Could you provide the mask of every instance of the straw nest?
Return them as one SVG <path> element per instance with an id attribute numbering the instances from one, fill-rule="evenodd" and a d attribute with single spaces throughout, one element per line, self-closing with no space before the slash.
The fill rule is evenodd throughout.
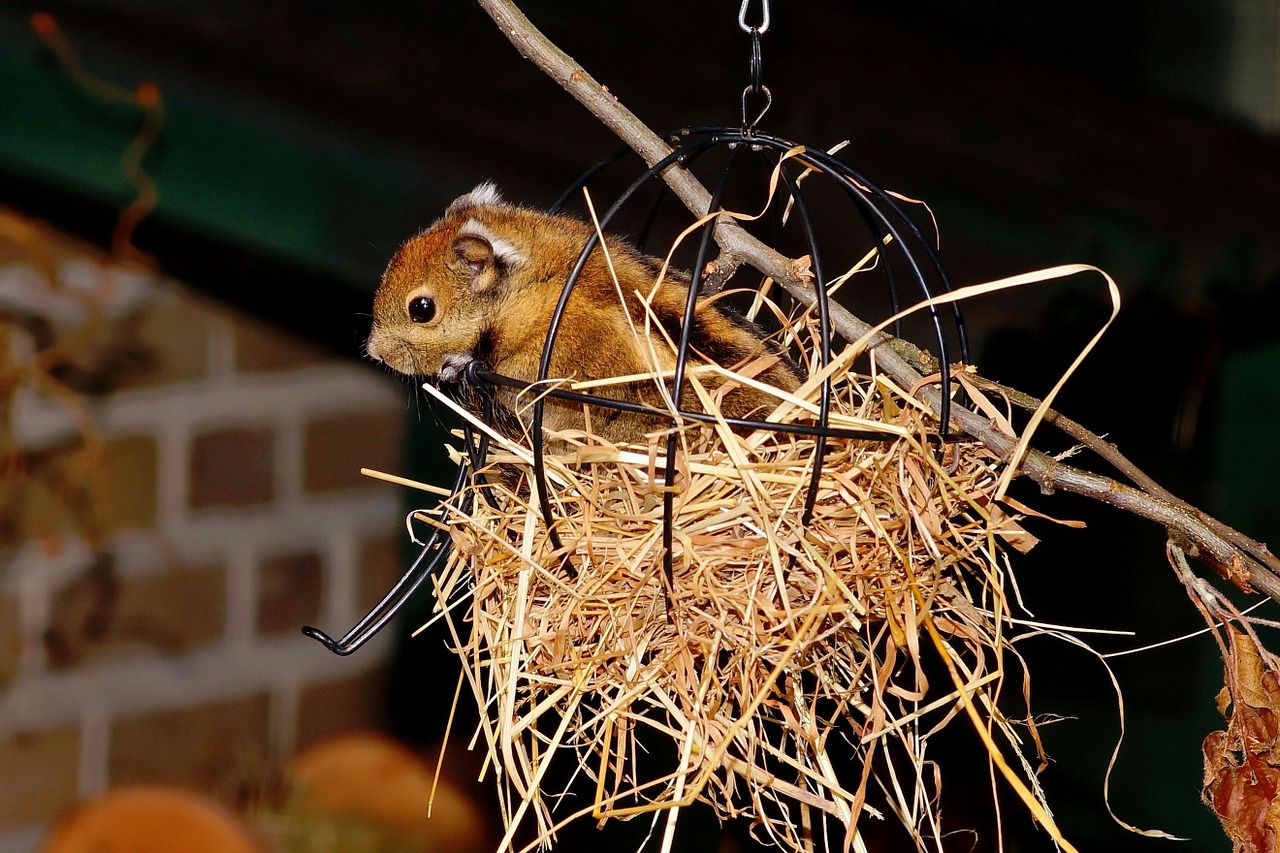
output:
<path id="1" fill-rule="evenodd" d="M 978 443 L 937 444 L 937 419 L 883 375 L 847 372 L 857 352 L 848 349 L 837 358 L 831 425 L 851 430 L 889 430 L 892 439 L 830 439 L 811 521 L 802 524 L 804 498 L 815 459 L 815 439 L 775 432 L 738 434 L 721 425 L 681 424 L 674 480 L 673 572 L 669 590 L 663 566 L 664 437 L 652 437 L 648 446 L 614 447 L 577 433 L 556 436 L 562 452 L 547 458 L 549 490 L 563 552 L 557 552 L 531 491 L 529 448 L 497 436 L 492 460 L 507 472 L 464 512 L 446 507 L 434 520 L 450 531 L 455 550 L 436 582 L 441 620 L 448 623 L 481 711 L 480 735 L 499 785 L 511 848 L 520 825 L 530 846 L 552 840 L 557 827 L 574 818 L 666 817 L 668 842 L 681 806 L 700 799 L 723 817 L 747 816 L 755 834 L 789 850 L 864 849 L 858 823 L 893 811 L 919 845 L 940 832 L 937 804 L 941 774 L 926 754 L 929 736 L 958 716 L 968 716 L 986 735 L 1017 745 L 1027 734 L 994 709 L 1007 643 L 1001 634 L 1006 582 L 999 542 L 1026 545 L 1027 536 L 993 499 L 1002 464 Z M 817 381 L 792 395 L 781 393 L 772 421 L 817 423 Z M 558 805 L 567 769 L 579 797 Z M 807 317 L 799 319 L 792 340 L 812 340 Z M 696 371 L 691 380 L 709 407 L 712 401 Z"/>

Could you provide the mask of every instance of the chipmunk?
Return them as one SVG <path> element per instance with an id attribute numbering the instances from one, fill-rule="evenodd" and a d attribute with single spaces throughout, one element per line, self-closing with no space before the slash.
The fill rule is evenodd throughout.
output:
<path id="1" fill-rule="evenodd" d="M 370 357 L 406 375 L 432 377 L 452 388 L 456 399 L 479 416 L 481 396 L 467 386 L 465 371 L 476 360 L 494 372 L 527 382 L 536 381 L 549 324 L 567 278 L 595 228 L 584 221 L 508 204 L 492 183 L 484 183 L 449 205 L 443 217 L 399 248 L 385 272 L 375 296 L 372 330 L 365 349 Z M 551 354 L 549 379 L 590 380 L 649 373 L 656 353 L 658 369 L 673 370 L 676 353 L 654 327 L 652 347 L 646 339 L 646 310 L 641 298 L 649 296 L 653 317 L 670 338 L 678 342 L 689 288 L 689 275 L 669 269 L 655 292 L 662 261 L 642 254 L 617 237 L 605 235 L 604 248 L 594 248 L 568 300 Z M 794 363 L 752 324 L 715 300 L 701 299 L 694 312 L 689 369 L 710 360 L 730 370 L 752 364 L 756 379 L 787 391 L 795 390 L 803 377 Z M 546 398 L 543 425 L 550 430 L 584 429 L 611 442 L 640 442 L 646 433 L 669 426 L 666 419 Z M 777 398 L 742 384 L 725 387 L 719 408 L 726 417 L 764 417 L 778 402 Z M 508 434 L 527 429 L 533 394 L 499 388 L 498 430 Z M 606 385 L 592 393 L 666 409 L 653 380 Z M 695 394 L 687 388 L 679 405 L 689 411 L 702 411 Z M 726 386 L 722 377 L 705 377 L 704 382 L 715 389 Z"/>

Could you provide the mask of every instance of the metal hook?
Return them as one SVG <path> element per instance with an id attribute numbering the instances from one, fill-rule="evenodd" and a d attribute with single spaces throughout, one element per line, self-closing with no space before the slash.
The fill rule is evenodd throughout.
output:
<path id="1" fill-rule="evenodd" d="M 758 34 L 762 35 L 768 31 L 771 21 L 769 0 L 761 0 L 762 13 L 761 23 L 755 26 L 749 25 L 746 19 L 751 0 L 743 0 L 740 9 L 738 19 L 740 29 L 749 34 Z"/>
<path id="2" fill-rule="evenodd" d="M 772 96 L 768 87 L 763 84 L 761 37 L 769 28 L 771 21 L 769 0 L 761 0 L 761 16 L 759 25 L 752 26 L 747 23 L 747 14 L 752 0 L 743 0 L 739 13 L 739 27 L 751 36 L 750 73 L 750 83 L 742 95 L 742 132 L 747 135 L 754 130 L 772 104 Z M 748 94 L 759 94 L 764 93 L 765 99 L 764 103 L 754 120 L 748 121 Z"/>
<path id="3" fill-rule="evenodd" d="M 753 131 L 772 105 L 772 95 L 769 87 L 761 85 L 757 91 L 750 86 L 744 88 L 741 98 L 742 108 L 742 131 L 748 134 Z M 748 122 L 748 96 L 754 92 L 764 93 L 765 101 L 763 106 L 756 115 L 754 119 Z"/>

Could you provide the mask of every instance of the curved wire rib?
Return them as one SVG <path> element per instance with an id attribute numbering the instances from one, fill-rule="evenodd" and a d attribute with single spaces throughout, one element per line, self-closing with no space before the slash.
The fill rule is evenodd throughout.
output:
<path id="1" fill-rule="evenodd" d="M 320 629 L 310 626 L 304 626 L 301 633 L 319 642 L 336 655 L 343 656 L 349 655 L 358 649 L 383 628 L 403 607 L 447 556 L 451 548 L 451 541 L 440 528 L 435 528 L 410 567 L 384 597 L 340 639 L 336 640 Z M 454 484 L 453 492 L 456 497 L 464 487 L 468 470 L 467 463 L 459 465 L 459 472 Z M 469 499 L 469 494 L 464 497 L 464 502 Z"/>
<path id="2" fill-rule="evenodd" d="M 593 233 L 587 241 L 565 283 L 550 321 L 536 380 L 537 385 L 543 383 L 549 378 L 551 356 L 569 298 L 581 275 L 591 254 L 599 244 L 599 233 Z M 692 153 L 688 150 L 679 147 L 638 177 L 599 220 L 600 230 L 604 232 L 617 214 L 636 192 L 672 165 L 685 162 Z M 538 504 L 548 529 L 553 546 L 558 550 L 563 549 L 556 527 L 549 496 L 545 467 L 544 442 L 536 439 L 533 443 L 533 477 L 537 487 Z M 540 395 L 535 401 L 532 410 L 531 436 L 541 436 L 545 406 Z M 712 143 L 704 143 L 708 148 Z"/>
<path id="3" fill-rule="evenodd" d="M 820 336 L 819 355 L 821 366 L 826 367 L 831 361 L 831 343 L 828 284 L 809 211 L 800 192 L 798 180 L 783 170 L 783 175 L 801 221 L 815 279 L 814 284 L 818 307 Z M 827 440 L 831 435 L 829 420 L 832 392 L 832 380 L 828 375 L 822 383 L 819 410 L 819 425 L 821 432 L 817 438 L 801 522 L 806 529 L 812 517 L 820 485 L 822 465 L 827 453 Z"/>
<path id="4" fill-rule="evenodd" d="M 767 430 L 809 437 L 825 436 L 855 440 L 859 439 L 891 441 L 901 437 L 901 432 L 868 428 L 858 429 L 766 421 L 709 414 L 705 412 L 677 409 L 674 413 L 669 409 L 560 389 L 548 389 L 544 387 L 535 389 L 542 396 L 658 418 L 677 417 L 711 425 L 722 421 L 730 426 L 746 431 Z M 477 368 L 475 375 L 484 381 L 522 391 L 534 389 L 535 384 Z"/>

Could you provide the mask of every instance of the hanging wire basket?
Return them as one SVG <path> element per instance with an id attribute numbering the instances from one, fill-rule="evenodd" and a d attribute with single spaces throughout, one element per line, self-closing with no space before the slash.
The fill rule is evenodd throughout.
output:
<path id="1" fill-rule="evenodd" d="M 1026 732 L 995 710 L 1008 642 L 1002 633 L 1006 580 L 1001 544 L 1027 548 L 1032 541 L 995 499 L 1003 463 L 978 442 L 945 433 L 951 392 L 961 387 L 954 365 L 969 362 L 960 306 L 927 302 L 951 289 L 932 242 L 903 204 L 835 156 L 749 129 L 701 126 L 671 134 L 672 153 L 633 179 L 593 222 L 548 328 L 538 375 L 521 380 L 473 365 L 453 392 L 427 387 L 464 419 L 453 496 L 429 517 L 432 530 L 416 562 L 384 600 L 339 641 L 305 628 L 338 655 L 358 649 L 429 579 L 439 620 L 447 625 L 482 714 L 481 729 L 499 780 L 508 844 L 531 818 L 540 843 L 574 817 L 627 818 L 706 801 L 723 817 L 747 816 L 760 834 L 786 849 L 805 850 L 826 834 L 833 848 L 865 849 L 864 821 L 894 813 L 918 847 L 943 832 L 938 811 L 940 778 L 925 754 L 930 736 L 962 711 L 1019 750 Z M 701 406 L 665 409 L 610 399 L 608 386 L 579 389 L 548 371 L 570 297 L 602 234 L 629 226 L 642 249 L 663 232 L 680 235 L 664 254 L 691 259 L 687 308 L 680 333 L 669 341 L 677 366 L 672 375 L 654 374 L 676 402 L 692 387 Z M 735 295 L 809 377 L 762 419 L 726 419 L 696 375 L 690 339 L 696 305 Z M 764 279 L 724 291 L 713 255 L 714 217 L 694 222 L 670 198 L 660 175 L 673 166 L 710 174 L 713 211 L 748 201 L 765 215 L 737 216 L 756 236 L 806 261 L 816 297 L 812 306 L 793 303 Z M 878 371 L 865 342 L 840 341 L 831 333 L 831 299 L 888 317 L 900 335 L 904 313 L 929 334 L 933 383 L 947 390 L 936 413 Z M 642 414 L 670 424 L 636 445 L 544 434 L 542 417 L 549 400 Z M 586 808 L 556 811 L 548 769 L 559 763 L 592 779 L 595 794 Z M 493 429 L 504 388 L 526 402 L 524 438 Z M 587 172 L 556 204 L 558 212 L 628 162 L 621 152 Z M 818 206 L 836 227 L 818 224 Z M 918 318 L 901 307 L 922 303 Z M 926 670 L 949 677 L 931 684 Z"/>
<path id="2" fill-rule="evenodd" d="M 812 172 L 831 179 L 846 193 L 863 234 L 850 238 L 851 244 L 869 248 L 875 262 L 856 271 L 880 277 L 892 314 L 901 313 L 904 285 L 924 301 L 952 288 L 933 246 L 898 201 L 834 156 L 775 136 L 729 127 L 686 128 L 667 137 L 676 150 L 637 177 L 598 220 L 599 229 L 606 233 L 630 206 L 638 206 L 642 190 L 657 188 L 657 198 L 649 204 L 635 243 L 642 250 L 670 195 L 660 176 L 670 167 L 692 167 L 710 152 L 728 152 L 728 161 L 719 169 L 712 209 L 721 209 L 720 203 L 747 152 L 764 162 L 786 186 L 813 275 L 816 299 L 817 329 L 809 338 L 821 367 L 831 364 L 833 336 L 828 313 L 831 283 L 800 182 Z M 591 253 L 600 249 L 595 236 L 584 245 L 578 262 L 568 274 L 547 335 L 538 377 L 532 382 L 492 373 L 477 361 L 468 372 L 466 389 L 491 403 L 497 387 L 539 392 L 532 398 L 532 436 L 541 434 L 545 398 L 702 424 L 724 423 L 738 430 L 767 430 L 814 438 L 813 463 L 803 504 L 805 522 L 811 517 L 824 456 L 830 439 L 893 439 L 898 436 L 861 425 L 855 431 L 829 423 L 834 376 L 826 376 L 819 387 L 818 412 L 813 422 L 768 422 L 687 410 L 671 412 L 560 387 L 542 388 L 549 379 L 548 368 L 568 300 Z M 303 630 L 338 655 L 351 654 L 383 627 L 448 556 L 442 531 L 436 531 L 400 582 L 339 641 L 310 626 Z M 923 309 L 930 321 L 939 385 L 950 387 L 952 364 L 970 361 L 969 345 L 960 304 L 954 303 L 942 308 L 932 304 Z M 695 300 L 719 290 L 720 283 L 707 287 L 705 281 L 711 252 L 714 220 L 706 220 L 699 226 L 688 311 L 675 348 L 679 365 L 671 384 L 671 398 L 680 400 L 684 370 L 691 352 L 690 337 Z M 465 487 L 474 473 L 485 468 L 490 436 L 467 425 L 467 461 L 460 466 L 451 493 L 469 502 L 471 494 Z M 546 441 L 534 441 L 532 471 L 543 519 L 555 541 L 556 520 L 551 509 L 545 466 Z M 587 171 L 563 193 L 550 210 L 558 214 L 602 174 L 633 154 L 625 147 Z M 664 537 L 669 571 L 672 498 L 664 500 Z M 940 425 L 949 422 L 950 398 L 944 394 L 933 437 L 943 439 Z M 783 214 L 788 204 L 770 204 L 776 233 L 785 229 Z M 778 166 L 778 157 L 803 151 L 803 156 Z M 901 321 L 893 323 L 894 334 L 901 337 Z"/>

